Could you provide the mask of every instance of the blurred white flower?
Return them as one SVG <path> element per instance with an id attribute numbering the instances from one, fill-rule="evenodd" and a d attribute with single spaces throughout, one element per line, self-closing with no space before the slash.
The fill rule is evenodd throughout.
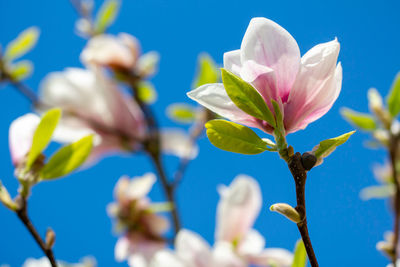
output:
<path id="1" fill-rule="evenodd" d="M 117 183 L 114 191 L 116 202 L 109 205 L 108 210 L 109 215 L 116 218 L 118 228 L 123 231 L 123 236 L 119 238 L 115 247 L 115 256 L 118 261 L 128 260 L 129 264 L 136 267 L 145 266 L 155 252 L 165 247 L 165 241 L 162 235 L 168 230 L 169 226 L 168 220 L 152 211 L 151 208 L 152 203 L 147 196 L 156 180 L 155 174 L 148 173 L 141 177 L 135 177 L 131 179 L 127 177 L 121 177 Z"/>
<path id="2" fill-rule="evenodd" d="M 142 112 L 135 102 L 129 97 L 124 95 L 111 80 L 107 79 L 102 72 L 75 68 L 69 68 L 62 72 L 57 72 L 51 73 L 42 81 L 40 89 L 40 98 L 45 108 L 58 107 L 62 108 L 63 112 L 63 116 L 53 138 L 57 141 L 67 143 L 78 140 L 89 133 L 96 133 L 97 136 L 95 146 L 92 152 L 92 159 L 97 158 L 106 153 L 127 150 L 134 150 L 139 146 L 138 142 L 145 137 L 146 127 Z"/>
<path id="3" fill-rule="evenodd" d="M 61 261 L 58 261 L 57 264 L 60 267 L 94 267 L 97 265 L 95 259 L 91 257 L 86 257 L 82 259 L 81 259 L 79 263 L 72 264 Z M 23 267 L 51 267 L 51 265 L 47 257 L 43 257 L 39 259 L 29 258 L 27 259 L 22 266 Z"/>

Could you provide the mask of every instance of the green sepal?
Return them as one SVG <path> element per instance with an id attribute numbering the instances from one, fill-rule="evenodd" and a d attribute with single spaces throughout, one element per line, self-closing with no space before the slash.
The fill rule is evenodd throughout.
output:
<path id="1" fill-rule="evenodd" d="M 391 113 L 392 118 L 396 117 L 399 114 L 400 110 L 400 73 L 398 73 L 395 78 L 391 87 L 391 89 L 387 97 L 387 104 L 390 115 Z"/>
<path id="2" fill-rule="evenodd" d="M 106 0 L 102 5 L 99 10 L 96 16 L 95 23 L 95 29 L 96 33 L 101 33 L 105 32 L 110 25 L 114 22 L 118 14 L 120 6 L 120 0 Z"/>
<path id="3" fill-rule="evenodd" d="M 249 128 L 245 126 L 224 120 L 217 119 L 209 121 L 205 124 L 207 131 L 207 135 L 211 143 L 215 146 L 223 150 L 237 153 L 246 154 L 258 154 L 268 150 L 274 151 L 268 147 L 268 143 L 259 137 L 254 131 Z"/>
<path id="4" fill-rule="evenodd" d="M 351 132 L 346 133 L 337 137 L 325 140 L 320 142 L 319 145 L 315 146 L 312 151 L 314 155 L 315 155 L 317 159 L 317 163 L 314 165 L 316 166 L 320 165 L 323 161 L 323 159 L 329 156 L 336 148 L 337 147 L 343 144 L 348 140 L 351 135 L 355 133 L 355 131 L 351 131 Z"/>
<path id="5" fill-rule="evenodd" d="M 61 117 L 61 110 L 57 108 L 48 111 L 42 116 L 41 120 L 34 133 L 32 141 L 32 145 L 27 157 L 26 166 L 26 170 L 29 170 L 37 158 L 47 147 L 51 140 L 53 133 L 56 128 Z"/>
<path id="6" fill-rule="evenodd" d="M 61 148 L 51 156 L 49 160 L 44 167 L 40 170 L 40 180 L 49 180 L 61 177 L 69 174 L 79 167 L 83 164 L 90 154 L 93 146 L 93 134 L 88 136 L 84 137 L 77 141 Z"/>
<path id="7" fill-rule="evenodd" d="M 306 267 L 307 261 L 307 255 L 305 247 L 303 242 L 301 239 L 297 241 L 295 246 L 293 262 L 291 266 L 292 267 Z"/>
<path id="8" fill-rule="evenodd" d="M 170 119 L 175 121 L 181 123 L 189 124 L 194 122 L 196 118 L 196 109 L 194 106 L 183 103 L 175 103 L 170 105 L 169 105 L 167 109 L 167 115 Z"/>
<path id="9" fill-rule="evenodd" d="M 222 68 L 221 70 L 224 87 L 228 95 L 235 105 L 242 110 L 248 114 L 256 118 L 263 120 L 267 122 L 273 127 L 275 127 L 275 120 L 273 114 L 266 104 L 264 100 L 258 91 L 251 85 L 232 73 Z"/>
<path id="10" fill-rule="evenodd" d="M 38 28 L 36 27 L 29 27 L 29 28 L 20 33 L 17 37 L 17 38 L 10 42 L 7 46 L 4 53 L 4 57 L 5 61 L 11 61 L 20 57 L 24 55 L 30 51 L 35 45 L 36 44 L 39 37 L 40 32 Z"/>
<path id="11" fill-rule="evenodd" d="M 198 62 L 198 69 L 197 74 L 194 80 L 192 87 L 195 88 L 199 87 L 205 84 L 212 83 L 217 83 L 219 79 L 219 72 L 217 67 L 215 63 L 211 57 L 206 53 L 202 53 L 199 57 Z"/>
<path id="12" fill-rule="evenodd" d="M 374 117 L 369 114 L 357 112 L 352 110 L 348 108 L 342 108 L 340 112 L 341 112 L 341 114 L 344 118 L 346 120 L 353 125 L 362 130 L 369 131 L 375 130 L 377 126 L 375 122 Z"/>

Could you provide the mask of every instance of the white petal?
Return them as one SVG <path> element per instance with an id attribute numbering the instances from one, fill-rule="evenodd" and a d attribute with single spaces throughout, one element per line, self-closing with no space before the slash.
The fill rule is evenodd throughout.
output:
<path id="1" fill-rule="evenodd" d="M 14 120 L 10 126 L 9 131 L 9 144 L 12 160 L 15 165 L 22 161 L 31 148 L 33 136 L 36 129 L 41 119 L 35 114 L 29 113 Z"/>
<path id="2" fill-rule="evenodd" d="M 238 253 L 241 255 L 254 255 L 258 254 L 262 252 L 265 246 L 265 240 L 263 236 L 257 231 L 253 229 L 251 229 L 240 243 L 238 249 Z"/>
<path id="3" fill-rule="evenodd" d="M 158 64 L 160 57 L 159 53 L 154 51 L 151 51 L 139 57 L 137 64 L 137 69 L 138 73 L 144 77 L 148 77 L 153 75 L 157 72 Z"/>
<path id="4" fill-rule="evenodd" d="M 199 267 L 209 267 L 212 260 L 212 257 L 209 245 L 206 242 L 201 236 L 191 231 L 183 229 L 179 231 L 176 238 L 175 245 L 177 255 L 185 262 L 190 263 L 194 266 Z"/>
<path id="5" fill-rule="evenodd" d="M 253 18 L 248 27 L 244 36 L 241 47 L 241 61 L 253 60 L 259 64 L 270 68 L 274 70 L 276 75 L 278 89 L 282 98 L 286 98 L 288 95 L 294 82 L 300 66 L 300 52 L 297 43 L 291 35 L 283 28 L 274 22 L 264 18 Z"/>
<path id="6" fill-rule="evenodd" d="M 181 260 L 170 251 L 168 250 L 164 250 L 157 252 L 151 261 L 149 267 L 187 267 Z"/>
<path id="7" fill-rule="evenodd" d="M 43 257 L 39 259 L 29 258 L 27 259 L 22 266 L 25 267 L 51 267 L 51 265 L 49 261 L 46 257 Z"/>
<path id="8" fill-rule="evenodd" d="M 185 158 L 191 160 L 197 157 L 198 153 L 198 145 L 194 144 L 190 137 L 185 131 L 178 129 L 161 129 L 161 147 L 163 152 L 167 154 L 171 154 L 181 158 Z"/>
<path id="9" fill-rule="evenodd" d="M 259 127 L 258 125 L 252 117 L 244 112 L 236 106 L 228 96 L 222 83 L 217 83 L 215 84 L 207 84 L 189 92 L 188 97 L 196 101 L 208 109 L 216 113 L 221 116 L 226 118 L 234 122 L 241 123 L 251 127 Z"/>
<path id="10" fill-rule="evenodd" d="M 115 246 L 114 255 L 115 253 L 115 259 L 118 261 L 123 261 L 127 259 L 129 254 L 130 246 L 130 244 L 128 238 L 124 237 L 120 237 L 122 238 L 119 238 Z"/>
<path id="11" fill-rule="evenodd" d="M 241 61 L 240 54 L 240 50 L 232 50 L 234 51 L 225 52 L 223 56 L 224 68 L 229 71 L 233 73 L 238 76 L 240 76 L 240 71 L 242 66 Z"/>
<path id="12" fill-rule="evenodd" d="M 156 176 L 152 173 L 147 173 L 140 177 L 136 177 L 132 178 L 130 182 L 128 187 L 125 189 L 126 195 L 128 198 L 133 199 L 139 199 L 144 197 L 149 193 L 153 186 L 156 181 Z"/>
<path id="13" fill-rule="evenodd" d="M 276 248 L 270 248 L 266 249 L 258 255 L 256 255 L 249 257 L 250 264 L 254 264 L 258 266 L 268 266 L 285 267 L 289 267 L 292 265 L 293 259 L 293 254 L 290 252 L 284 249 Z"/>
<path id="14" fill-rule="evenodd" d="M 212 266 L 215 267 L 247 267 L 248 265 L 245 261 L 238 256 L 234 251 L 233 245 L 229 243 L 223 241 L 221 242 L 217 242 L 214 247 L 213 253 L 213 257 L 214 261 Z"/>
<path id="15" fill-rule="evenodd" d="M 261 208 L 262 198 L 260 189 L 257 181 L 250 177 L 245 175 L 241 175 L 236 177 L 229 187 L 222 192 L 220 200 L 217 207 L 217 217 L 216 236 L 216 240 L 222 240 L 232 242 L 239 239 L 239 241 L 246 236 L 252 227 L 256 218 L 258 215 Z"/>

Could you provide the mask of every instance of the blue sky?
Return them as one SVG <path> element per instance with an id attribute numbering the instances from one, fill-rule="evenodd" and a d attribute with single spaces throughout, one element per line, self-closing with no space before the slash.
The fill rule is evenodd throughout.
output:
<path id="1" fill-rule="evenodd" d="M 284 1 L 229 0 L 211 1 L 124 0 L 119 18 L 109 31 L 113 33 L 127 32 L 136 36 L 141 42 L 144 51 L 157 50 L 161 55 L 159 74 L 153 80 L 160 98 L 153 107 L 163 126 L 173 126 L 164 113 L 166 107 L 173 102 L 190 102 L 185 93 L 189 90 L 195 70 L 197 55 L 205 50 L 220 64 L 223 53 L 238 48 L 250 19 L 257 16 L 270 18 L 288 30 L 297 41 L 303 54 L 314 45 L 337 38 L 341 44 L 340 60 L 343 66 L 343 85 L 341 94 L 332 109 L 323 117 L 303 130 L 289 136 L 287 141 L 299 152 L 310 150 L 321 140 L 339 135 L 352 129 L 340 116 L 339 109 L 344 106 L 367 112 L 367 88 L 376 87 L 384 96 L 389 89 L 393 78 L 400 69 L 399 31 L 400 21 L 398 1 Z M 359 131 L 350 140 L 331 155 L 324 164 L 310 171 L 306 190 L 309 230 L 321 266 L 385 266 L 387 261 L 375 248 L 376 242 L 382 239 L 383 233 L 392 227 L 389 202 L 381 200 L 361 201 L 358 192 L 364 187 L 376 183 L 370 171 L 374 162 L 383 162 L 386 156 L 383 150 L 368 150 L 361 145 L 369 138 Z M 41 184 L 34 188 L 29 207 L 32 219 L 42 234 L 50 225 L 57 234 L 55 253 L 60 260 L 75 261 L 86 255 L 93 255 L 101 266 L 115 266 L 113 251 L 116 238 L 112 232 L 112 224 L 105 211 L 105 206 L 113 200 L 112 191 L 117 179 L 122 175 L 136 176 L 151 171 L 149 160 L 142 155 L 126 157 L 108 157 L 96 166 L 61 180 Z M 211 243 L 213 239 L 216 204 L 218 200 L 217 184 L 228 184 L 238 174 L 243 173 L 256 177 L 262 188 L 264 206 L 255 226 L 266 238 L 268 247 L 292 248 L 299 236 L 295 225 L 278 214 L 270 213 L 267 207 L 276 202 L 296 203 L 292 178 L 284 162 L 274 153 L 247 156 L 225 152 L 213 147 L 205 137 L 199 141 L 200 155 L 190 166 L 178 193 L 178 199 L 185 227 L 203 235 Z M 48 72 L 61 70 L 67 67 L 80 67 L 79 54 L 85 44 L 84 40 L 74 34 L 73 27 L 77 17 L 67 0 L 57 1 L 45 0 L 39 1 L 0 1 L 0 44 L 6 44 L 27 26 L 36 25 L 42 30 L 38 46 L 26 57 L 35 63 L 35 74 L 26 82 L 33 88 L 37 88 L 41 80 Z M 0 262 L 20 266 L 26 257 L 41 257 L 42 253 L 14 214 L 0 206 Z M 0 144 L 2 166 L 0 178 L 11 192 L 15 193 L 18 184 L 14 176 L 8 150 L 8 126 L 14 119 L 30 110 L 30 104 L 10 87 L 6 86 L 0 89 Z M 156 201 L 163 198 L 158 184 L 150 194 Z M 177 160 L 166 158 L 169 173 L 173 173 Z"/>

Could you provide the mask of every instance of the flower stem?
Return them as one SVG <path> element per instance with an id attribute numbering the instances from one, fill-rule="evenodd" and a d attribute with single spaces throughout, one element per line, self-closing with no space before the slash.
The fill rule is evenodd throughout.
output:
<path id="1" fill-rule="evenodd" d="M 301 235 L 310 263 L 312 267 L 319 267 L 312 245 L 311 240 L 309 236 L 307 224 L 306 212 L 305 193 L 305 187 L 307 175 L 307 171 L 303 167 L 301 159 L 301 154 L 298 152 L 292 156 L 288 162 L 288 166 L 291 173 L 294 179 L 296 188 L 296 193 L 297 205 L 295 208 L 298 212 L 300 216 L 301 220 L 297 225 L 299 231 Z"/>
<path id="2" fill-rule="evenodd" d="M 35 228 L 32 223 L 28 215 L 27 208 L 27 202 L 25 198 L 22 198 L 22 204 L 21 208 L 16 211 L 16 213 L 18 217 L 22 222 L 31 234 L 34 239 L 44 253 L 47 257 L 52 267 L 57 267 L 57 264 L 51 247 L 47 246 L 47 245 L 40 236 Z"/>
<path id="3" fill-rule="evenodd" d="M 399 232 L 400 218 L 400 184 L 398 178 L 397 170 L 396 165 L 397 160 L 398 138 L 391 133 L 390 140 L 389 155 L 392 167 L 392 173 L 393 181 L 395 184 L 395 190 L 396 190 L 394 198 L 394 221 L 393 230 L 394 236 L 393 241 L 392 258 L 391 258 L 393 266 L 396 267 L 396 263 L 398 254 Z"/>

